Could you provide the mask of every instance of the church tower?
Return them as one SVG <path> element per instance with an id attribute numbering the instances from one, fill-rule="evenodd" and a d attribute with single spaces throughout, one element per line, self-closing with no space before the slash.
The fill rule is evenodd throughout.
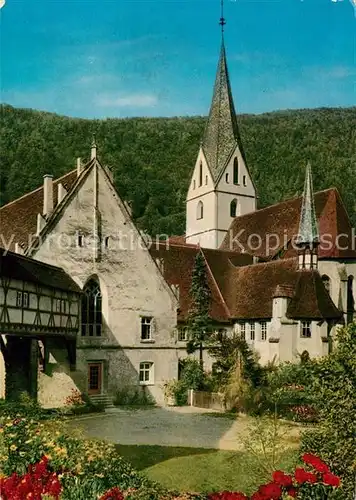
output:
<path id="1" fill-rule="evenodd" d="M 220 22 L 222 29 L 222 42 L 210 112 L 187 194 L 186 209 L 186 242 L 196 244 L 206 248 L 218 248 L 229 228 L 233 218 L 256 210 L 256 192 L 254 184 L 247 167 L 246 161 L 237 122 L 229 78 L 223 32 L 225 21 L 222 14 Z"/>

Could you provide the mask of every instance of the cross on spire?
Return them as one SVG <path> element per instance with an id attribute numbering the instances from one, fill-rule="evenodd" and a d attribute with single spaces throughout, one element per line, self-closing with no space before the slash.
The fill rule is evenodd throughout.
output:
<path id="1" fill-rule="evenodd" d="M 221 0 L 221 15 L 219 23 L 220 27 L 221 25 L 221 30 L 223 36 L 224 30 L 224 26 L 226 25 L 226 21 L 224 17 L 224 0 Z"/>

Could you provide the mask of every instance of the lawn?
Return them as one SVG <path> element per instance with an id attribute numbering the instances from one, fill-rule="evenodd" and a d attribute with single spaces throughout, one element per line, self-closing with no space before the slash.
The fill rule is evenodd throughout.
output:
<path id="1" fill-rule="evenodd" d="M 155 446 L 139 446 L 117 445 L 118 452 L 129 461 L 137 469 L 141 471 L 151 479 L 168 488 L 181 491 L 190 491 L 197 492 L 225 490 L 239 490 L 251 494 L 261 483 L 270 479 L 270 475 L 262 471 L 257 459 L 244 452 L 227 451 L 211 449 Z M 292 448 L 283 453 L 277 466 L 287 471 L 293 469 L 297 459 L 297 452 Z"/>

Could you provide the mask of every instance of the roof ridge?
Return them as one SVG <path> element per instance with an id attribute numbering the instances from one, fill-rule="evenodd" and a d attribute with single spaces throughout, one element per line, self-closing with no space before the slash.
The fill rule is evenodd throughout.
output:
<path id="1" fill-rule="evenodd" d="M 232 316 L 229 309 L 222 292 L 216 280 L 213 272 L 211 269 L 205 254 L 203 248 L 199 248 L 202 254 L 207 268 L 217 290 L 224 307 L 226 312 L 228 316 Z"/>
<path id="2" fill-rule="evenodd" d="M 289 203 L 293 201 L 295 201 L 302 198 L 302 195 L 296 197 L 287 199 L 259 209 L 236 217 L 232 220 L 234 221 L 238 219 L 240 220 L 241 219 L 248 216 L 251 216 L 252 213 L 259 213 L 263 211 L 268 210 L 272 208 L 285 203 Z M 338 191 L 337 188 L 333 187 L 332 188 L 328 188 L 323 190 L 318 191 L 314 193 L 314 197 L 319 194 L 324 193 L 328 191 Z"/>
<path id="3" fill-rule="evenodd" d="M 13 204 L 19 201 L 28 196 L 32 195 L 37 192 L 43 189 L 43 183 L 41 186 L 27 193 L 26 193 L 18 198 L 15 199 L 0 207 L 0 210 Z M 54 182 L 57 182 L 61 180 L 65 177 L 75 172 L 77 170 L 75 169 L 74 169 L 69 172 L 65 174 L 58 178 L 54 179 L 53 183 Z"/>

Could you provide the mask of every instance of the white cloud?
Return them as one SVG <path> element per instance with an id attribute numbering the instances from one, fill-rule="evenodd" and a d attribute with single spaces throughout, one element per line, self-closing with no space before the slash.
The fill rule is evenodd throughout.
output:
<path id="1" fill-rule="evenodd" d="M 113 96 L 107 95 L 97 97 L 96 101 L 97 105 L 105 107 L 152 107 L 158 104 L 158 100 L 157 96 L 150 94 L 141 94 L 130 94 L 123 96 Z"/>

